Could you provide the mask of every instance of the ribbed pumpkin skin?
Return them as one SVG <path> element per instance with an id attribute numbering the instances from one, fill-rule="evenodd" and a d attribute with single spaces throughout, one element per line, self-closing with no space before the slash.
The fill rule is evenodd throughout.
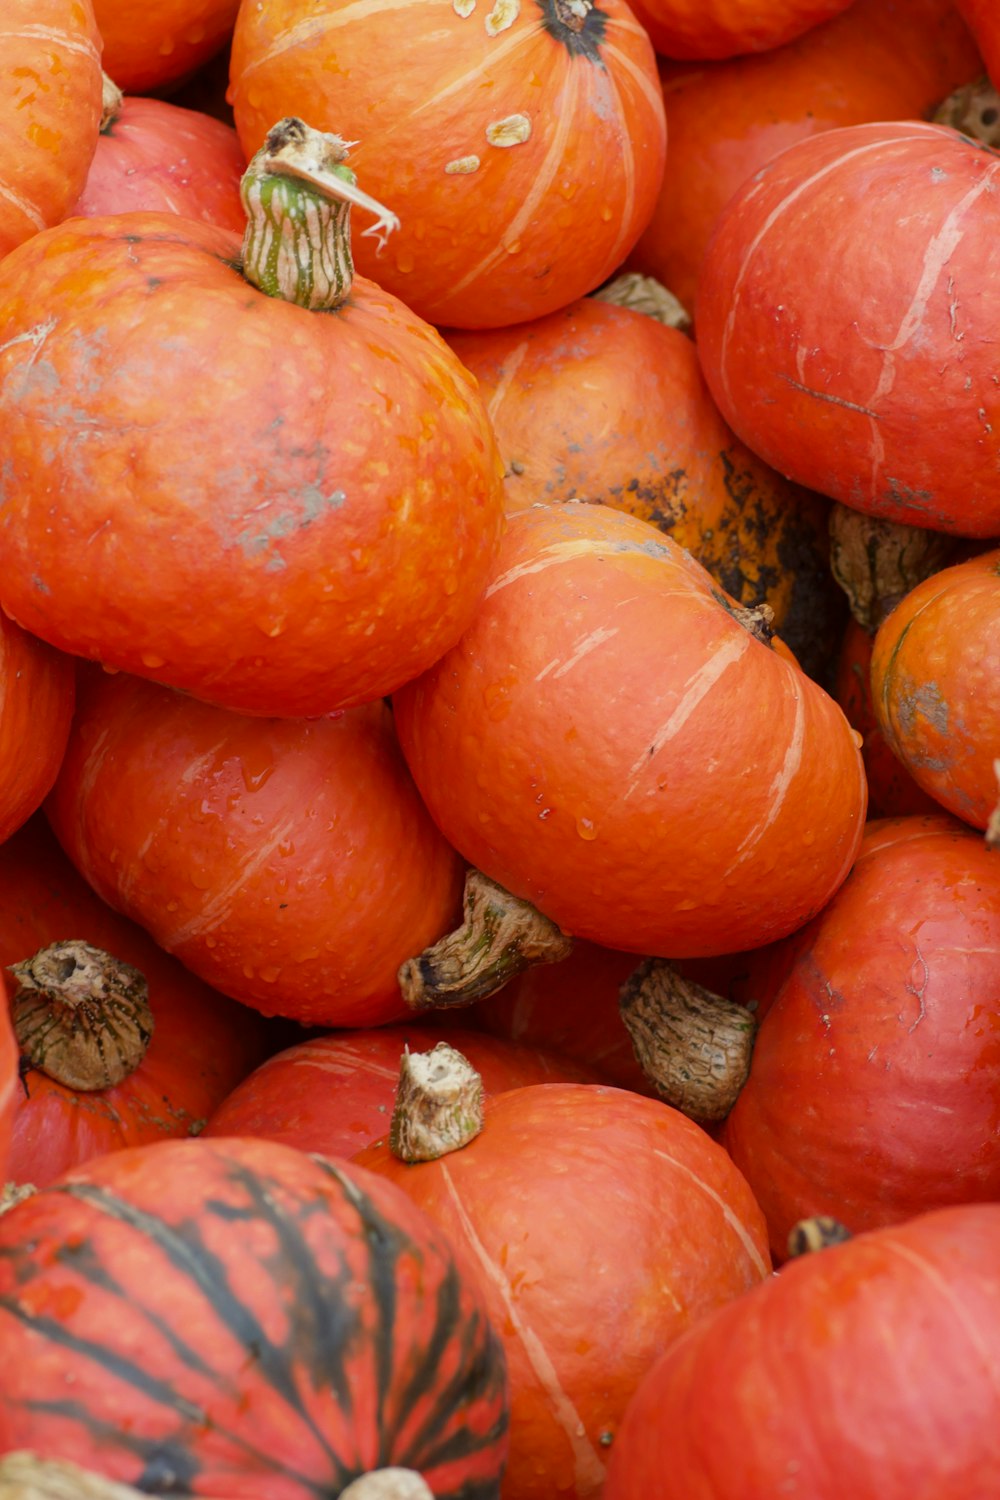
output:
<path id="1" fill-rule="evenodd" d="M 0 471 L 10 476 L 0 532 L 0 602 L 27 629 L 66 650 L 171 685 L 238 711 L 286 716 L 317 714 L 382 696 L 426 667 L 455 641 L 476 607 L 502 526 L 501 472 L 488 420 L 470 377 L 434 330 L 383 291 L 358 279 L 347 303 L 337 313 L 314 313 L 254 290 L 234 268 L 241 242 L 227 230 L 174 215 L 133 214 L 67 222 L 22 247 L 0 267 Z"/>
<path id="2" fill-rule="evenodd" d="M 749 1078 L 725 1124 L 724 1143 L 754 1189 L 768 1220 L 773 1251 L 780 1258 L 794 1222 L 815 1213 L 833 1214 L 855 1232 L 890 1224 L 933 1207 L 1000 1198 L 1000 1044 L 997 1027 L 997 975 L 1000 962 L 1000 864 L 979 835 L 945 814 L 871 822 L 850 877 L 810 927 L 797 937 L 799 953 L 757 1033 Z"/>
<path id="3" fill-rule="evenodd" d="M 75 702 L 75 663 L 22 629 L 0 611 L 0 845 L 40 806 L 56 778 L 66 746 Z"/>
<path id="4" fill-rule="evenodd" d="M 124 99 L 118 115 L 101 134 L 83 192 L 71 212 L 89 218 L 122 212 L 165 211 L 213 223 L 242 234 L 247 220 L 240 198 L 240 182 L 246 163 L 235 131 L 217 119 L 163 100 L 130 96 Z"/>
<path id="5" fill-rule="evenodd" d="M 1000 749 L 1000 548 L 937 572 L 911 590 L 880 626 L 873 647 L 871 669 L 872 701 L 882 735 L 918 785 L 948 810 L 977 828 L 985 829 L 997 802 L 997 781 L 993 766 Z"/>
<path id="6" fill-rule="evenodd" d="M 234 715 L 124 674 L 104 675 L 95 669 L 84 687 L 67 754 L 46 811 L 71 860 L 105 901 L 144 926 L 161 945 L 216 988 L 268 1014 L 282 1014 L 315 1026 L 377 1025 L 406 1015 L 396 976 L 399 965 L 442 935 L 460 915 L 464 864 L 430 821 L 399 753 L 389 709 L 381 702 L 315 721 L 258 719 Z"/>
<path id="7" fill-rule="evenodd" d="M 990 537 L 1000 532 L 1000 387 L 996 384 L 991 340 L 1000 315 L 1000 268 L 992 251 L 1000 228 L 1000 154 L 940 125 L 903 122 L 845 127 L 801 141 L 783 152 L 737 192 L 717 221 L 698 290 L 698 348 L 709 387 L 731 427 L 766 461 L 799 482 L 871 515 L 969 537 Z"/>
<path id="8" fill-rule="evenodd" d="M 399 1464 L 422 1471 L 438 1500 L 496 1500 L 505 1443 L 504 1357 L 474 1281 L 457 1269 L 447 1243 L 398 1190 L 361 1171 L 266 1141 L 172 1141 L 108 1155 L 20 1204 L 0 1222 L 0 1331 L 10 1362 L 0 1393 L 0 1442 L 4 1450 L 32 1447 L 158 1494 L 239 1495 L 245 1500 L 311 1500 L 333 1494 L 370 1468 Z"/>
<path id="9" fill-rule="evenodd" d="M 469 1145 L 434 1162 L 405 1166 L 382 1145 L 368 1148 L 355 1159 L 399 1186 L 440 1225 L 477 1277 L 507 1351 L 511 1397 L 511 1445 L 503 1500 L 581 1500 L 598 1494 L 624 1408 L 646 1369 L 676 1337 L 711 1310 L 757 1284 L 770 1270 L 760 1210 L 727 1156 L 702 1130 L 669 1106 L 616 1088 L 554 1083 L 511 1091 L 495 1099 L 482 1131 Z"/>
<path id="10" fill-rule="evenodd" d="M 772 157 L 800 139 L 833 128 L 871 121 L 925 117 L 956 87 L 976 77 L 981 68 L 978 53 L 951 0 L 855 0 L 845 11 L 785 46 L 709 65 L 661 62 L 660 74 L 667 116 L 670 161 L 652 217 L 629 257 L 629 266 L 659 278 L 696 316 L 696 284 L 712 228 L 730 196 Z"/>
<path id="11" fill-rule="evenodd" d="M 509 513 L 540 501 L 597 500 L 651 522 L 691 551 L 730 595 L 743 605 L 769 604 L 775 615 L 773 626 L 805 667 L 820 671 L 842 600 L 829 572 L 827 502 L 787 483 L 746 448 L 724 423 L 705 385 L 690 338 L 644 314 L 586 297 L 543 319 L 503 329 L 448 333 L 448 342 L 479 382 L 505 464 L 505 502 Z"/>
<path id="12" fill-rule="evenodd" d="M 95 151 L 101 117 L 101 76 L 100 41 L 90 0 L 4 0 L 0 24 L 0 259 L 42 229 L 59 222 L 79 195 Z"/>
<path id="13" fill-rule="evenodd" d="M 222 1102 L 206 1125 L 203 1135 L 261 1137 L 332 1156 L 350 1156 L 386 1134 L 391 1120 L 403 1051 L 428 1052 L 440 1040 L 459 1050 L 481 1076 L 487 1110 L 493 1095 L 529 1085 L 556 1081 L 597 1082 L 597 1073 L 553 1053 L 448 1023 L 436 1025 L 432 1016 L 417 1025 L 339 1032 L 302 1041 L 267 1059 Z"/>
<path id="14" fill-rule="evenodd" d="M 240 0 L 94 0 L 95 11 L 104 46 L 103 68 L 121 89 L 137 94 L 149 92 L 185 78 L 222 47 L 231 34 Z"/>
<path id="15" fill-rule="evenodd" d="M 230 96 L 243 149 L 251 156 L 275 121 L 291 113 L 358 143 L 349 160 L 366 189 L 397 214 L 402 224 L 381 252 L 373 239 L 356 238 L 358 268 L 437 326 L 490 327 L 536 318 L 592 290 L 618 267 L 649 218 L 664 169 L 665 131 L 654 56 L 648 37 L 622 0 L 572 8 L 563 0 L 485 3 L 470 11 L 447 0 L 413 0 L 388 10 L 381 5 L 362 10 L 347 0 L 272 0 L 240 7 L 232 51 Z M 507 119 L 519 122 L 495 145 L 489 137 Z"/>
<path id="16" fill-rule="evenodd" d="M 612 1455 L 605 1500 L 772 1500 L 781 1494 L 817 1500 L 986 1500 L 995 1493 L 1000 1461 L 1000 1414 L 995 1353 L 1000 1335 L 1000 1204 L 942 1210 L 801 1259 L 703 1322 L 667 1353 L 646 1379 L 628 1411 Z"/>
<path id="17" fill-rule="evenodd" d="M 847 873 L 860 839 L 865 808 L 864 773 L 852 733 L 834 701 L 786 659 L 751 635 L 704 569 L 671 539 L 634 517 L 598 505 L 537 506 L 512 517 L 484 603 L 457 647 L 395 698 L 397 728 L 406 758 L 434 819 L 465 858 L 519 896 L 526 897 L 571 934 L 617 949 L 678 958 L 751 948 L 794 930 L 825 903 Z"/>
<path id="18" fill-rule="evenodd" d="M 85 1094 L 31 1068 L 17 1086 L 8 1178 L 41 1186 L 78 1164 L 109 1151 L 191 1133 L 275 1044 L 261 1017 L 208 987 L 163 951 L 139 928 L 114 912 L 98 898 L 65 857 L 40 814 L 0 846 L 0 968 L 27 958 L 50 943 L 70 937 L 84 940 L 139 969 L 147 980 L 155 1027 L 146 1055 L 132 1075 L 117 1086 Z"/>
<path id="19" fill-rule="evenodd" d="M 1000 16 L 992 0 L 955 0 L 956 6 L 970 28 L 985 62 L 987 71 L 995 87 L 1000 85 Z"/>
<path id="20" fill-rule="evenodd" d="M 852 0 L 768 0 L 763 5 L 757 0 L 640 0 L 633 8 L 649 33 L 657 52 L 667 57 L 686 59 L 715 59 L 765 51 L 778 47 L 848 8 Z"/>

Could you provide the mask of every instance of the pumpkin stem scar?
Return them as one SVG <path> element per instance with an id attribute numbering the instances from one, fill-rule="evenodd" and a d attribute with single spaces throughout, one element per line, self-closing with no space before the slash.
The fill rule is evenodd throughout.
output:
<path id="1" fill-rule="evenodd" d="M 462 1148 L 479 1134 L 483 1125 L 483 1086 L 481 1077 L 462 1054 L 443 1040 L 427 1053 L 411 1053 L 407 1047 L 401 1060 L 396 1103 L 390 1126 L 389 1143 L 393 1154 L 404 1162 L 430 1161 Z"/>

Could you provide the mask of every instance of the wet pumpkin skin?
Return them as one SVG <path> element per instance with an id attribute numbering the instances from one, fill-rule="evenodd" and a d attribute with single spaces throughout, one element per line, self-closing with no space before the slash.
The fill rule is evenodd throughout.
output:
<path id="1" fill-rule="evenodd" d="M 581 499 L 600 502 L 651 523 L 689 550 L 738 603 L 749 606 L 767 603 L 774 611 L 773 627 L 811 675 L 823 673 L 844 605 L 828 570 L 827 501 L 790 483 L 755 456 L 726 425 L 706 387 L 690 338 L 639 312 L 586 297 L 544 318 L 502 329 L 446 332 L 447 341 L 479 382 L 505 465 L 504 492 L 508 515 L 536 503 Z"/>
<path id="2" fill-rule="evenodd" d="M 92 0 L 104 44 L 103 67 L 119 88 L 131 93 L 146 94 L 184 80 L 223 47 L 231 36 L 240 0 Z"/>
<path id="3" fill-rule="evenodd" d="M 765 51 L 778 47 L 845 10 L 852 0 L 770 0 L 763 5 L 757 0 L 639 0 L 635 7 L 636 13 L 647 29 L 658 53 L 668 57 L 704 60 Z"/>
<path id="4" fill-rule="evenodd" d="M 974 828 L 985 829 L 997 803 L 995 763 L 1000 745 L 1000 550 L 993 549 L 941 571 L 914 587 L 881 624 L 874 641 L 871 662 L 872 705 L 879 729 L 898 760 L 923 792 Z"/>

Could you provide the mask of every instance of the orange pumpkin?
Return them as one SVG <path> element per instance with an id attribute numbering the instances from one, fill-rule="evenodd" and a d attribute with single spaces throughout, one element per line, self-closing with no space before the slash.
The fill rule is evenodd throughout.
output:
<path id="1" fill-rule="evenodd" d="M 645 522 L 603 506 L 541 505 L 512 516 L 483 604 L 457 647 L 395 697 L 397 730 L 413 775 L 436 822 L 468 861 L 571 933 L 613 948 L 680 958 L 759 946 L 798 927 L 828 900 L 850 869 L 863 827 L 866 791 L 856 738 L 838 706 L 799 668 L 753 633 L 753 625 L 687 552 Z"/>
<path id="2" fill-rule="evenodd" d="M 96 148 L 101 114 L 100 40 L 90 0 L 4 0 L 0 29 L 0 258 L 42 229 L 58 223 L 79 196 Z"/>
<path id="3" fill-rule="evenodd" d="M 182 80 L 223 47 L 231 35 L 240 0 L 92 0 L 104 46 L 103 66 L 119 86 L 130 93 L 143 94 Z"/>
<path id="4" fill-rule="evenodd" d="M 39 807 L 55 780 L 66 747 L 75 700 L 75 662 L 33 637 L 0 611 L 0 846 Z"/>
<path id="5" fill-rule="evenodd" d="M 738 54 L 764 52 L 778 47 L 848 8 L 851 0 L 759 0 L 634 0 L 633 8 L 647 29 L 658 52 L 668 57 L 700 60 L 731 57 Z"/>
<path id="6" fill-rule="evenodd" d="M 389 11 L 338 0 L 272 0 L 241 6 L 234 35 L 230 92 L 238 133 L 249 157 L 275 119 L 292 112 L 358 143 L 351 160 L 369 191 L 398 215 L 401 225 L 383 251 L 369 238 L 355 246 L 358 268 L 436 326 L 490 327 L 538 317 L 592 290 L 618 267 L 649 218 L 663 172 L 665 152 L 663 107 L 650 40 L 623 0 L 483 0 L 412 0 Z"/>

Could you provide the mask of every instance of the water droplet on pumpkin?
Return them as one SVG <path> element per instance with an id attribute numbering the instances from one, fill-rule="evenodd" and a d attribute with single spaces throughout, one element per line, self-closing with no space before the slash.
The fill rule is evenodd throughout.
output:
<path id="1" fill-rule="evenodd" d="M 600 218 L 605 222 L 609 222 L 613 217 L 613 209 L 607 204 L 603 205 L 599 211 Z"/>
<path id="2" fill-rule="evenodd" d="M 579 817 L 576 821 L 576 830 L 580 838 L 590 842 L 595 839 L 597 835 L 596 827 L 591 819 L 583 817 Z"/>
<path id="3" fill-rule="evenodd" d="M 415 260 L 412 254 L 408 252 L 403 252 L 397 256 L 396 261 L 397 270 L 401 273 L 406 274 L 413 271 L 415 264 Z"/>
<path id="4" fill-rule="evenodd" d="M 863 747 L 864 741 L 863 737 L 858 730 L 852 728 L 851 731 L 852 738 L 856 749 L 860 751 Z"/>
<path id="5" fill-rule="evenodd" d="M 164 665 L 165 659 L 157 655 L 150 653 L 142 653 L 140 658 L 143 666 L 151 670 L 156 670 Z"/>
<path id="6" fill-rule="evenodd" d="M 268 781 L 274 770 L 274 761 L 267 761 L 256 766 L 249 764 L 245 755 L 241 763 L 241 773 L 243 782 L 248 792 L 254 792 L 260 789 Z"/>
<path id="7" fill-rule="evenodd" d="M 263 967 L 259 972 L 259 976 L 265 983 L 270 984 L 276 983 L 280 977 L 281 973 L 281 968 L 274 966 Z"/>

